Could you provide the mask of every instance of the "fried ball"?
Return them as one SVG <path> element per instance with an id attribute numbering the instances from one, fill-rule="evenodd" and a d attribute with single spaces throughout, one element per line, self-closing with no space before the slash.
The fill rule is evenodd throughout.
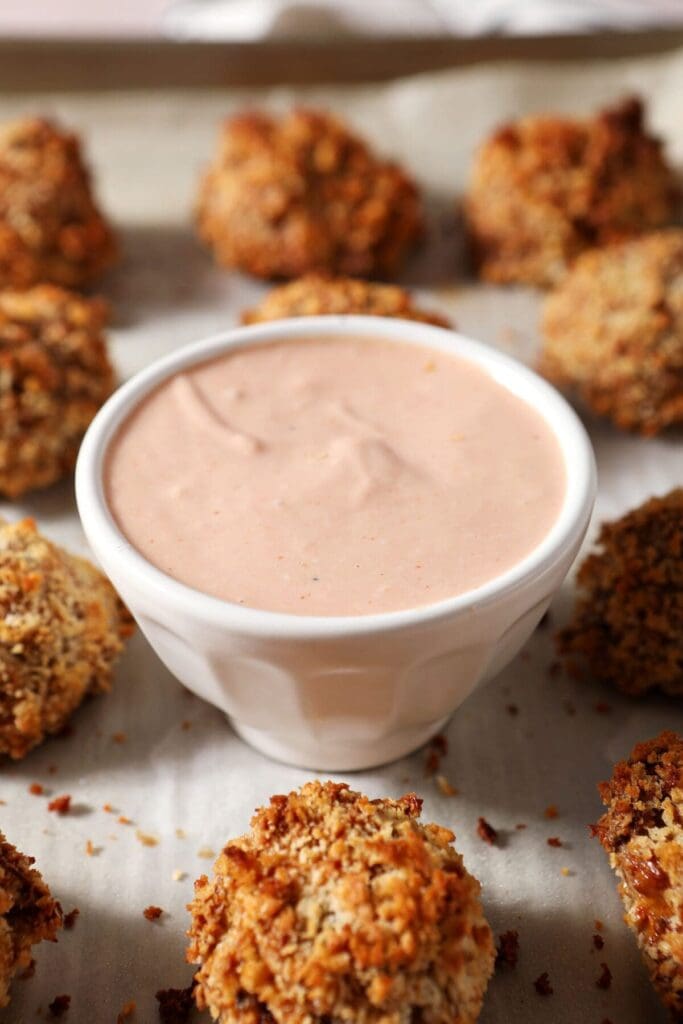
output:
<path id="1" fill-rule="evenodd" d="M 679 198 L 673 171 L 664 158 L 660 141 L 645 132 L 643 102 L 633 97 L 586 120 L 546 116 L 527 117 L 501 127 L 478 151 L 471 176 L 465 210 L 473 258 L 481 277 L 492 282 L 520 282 L 546 287 L 557 283 L 581 251 L 618 240 L 671 222 Z"/>
<path id="2" fill-rule="evenodd" d="M 608 809 L 594 828 L 620 881 L 619 890 L 626 912 L 625 920 L 635 934 L 653 983 L 663 1003 L 677 1020 L 683 1019 L 683 819 L 683 739 L 672 732 L 664 732 L 655 739 L 635 747 L 628 760 L 617 764 L 611 780 L 599 786 L 602 801 Z"/>
<path id="3" fill-rule="evenodd" d="M 59 903 L 52 898 L 49 889 L 39 872 L 32 867 L 35 859 L 23 855 L 7 841 L 0 831 L 0 1007 L 7 1006 L 10 1000 L 9 990 L 13 977 L 21 970 L 30 966 L 31 958 L 31 947 L 44 940 L 56 941 L 56 934 L 62 923 L 62 913 Z"/>
<path id="4" fill-rule="evenodd" d="M 97 207 L 77 136 L 61 129 L 53 122 L 40 118 L 26 118 L 0 126 L 0 287 L 24 288 L 40 282 L 49 282 L 77 288 L 87 285 L 112 263 L 117 252 L 112 230 Z"/>
<path id="5" fill-rule="evenodd" d="M 556 385 L 573 393 L 596 414 L 610 418 L 617 427 L 652 435 L 683 421 L 683 230 L 673 229 L 650 234 L 632 241 L 583 254 L 561 284 L 546 300 L 543 317 L 543 347 L 540 362 L 540 371 Z"/>
<path id="6" fill-rule="evenodd" d="M 558 649 L 572 662 L 577 660 L 587 666 L 592 676 L 633 696 L 639 696 L 654 688 L 673 696 L 683 695 L 683 488 L 678 488 L 664 497 L 655 497 L 616 521 L 603 524 L 598 541 L 598 550 L 584 561 L 577 576 L 579 592 L 572 621 L 558 636 Z"/>
<path id="7" fill-rule="evenodd" d="M 197 213 L 199 235 L 213 250 L 218 263 L 267 278 L 290 278 L 314 271 L 363 276 L 391 276 L 422 233 L 422 207 L 415 184 L 398 165 L 380 159 L 340 121 L 323 112 L 298 109 L 278 119 L 262 113 L 245 113 L 229 120 L 222 129 L 217 156 L 201 183 Z"/>
<path id="8" fill-rule="evenodd" d="M 107 316 L 106 305 L 100 300 L 87 300 L 53 285 L 41 285 L 23 292 L 11 291 L 0 292 L 0 493 L 14 499 L 30 489 L 43 487 L 57 481 L 73 469 L 82 437 L 98 409 L 114 388 L 114 374 L 107 355 L 103 331 Z"/>
<path id="9" fill-rule="evenodd" d="M 445 327 L 451 326 L 448 319 L 436 313 L 426 311 L 414 306 L 411 295 L 402 288 L 392 285 L 374 283 L 352 278 L 335 278 L 317 274 L 310 274 L 274 289 L 268 293 L 259 306 L 245 312 L 242 318 L 243 323 L 247 324 L 292 317 L 334 314 L 357 314 L 408 319 Z"/>
<path id="10" fill-rule="evenodd" d="M 59 733 L 86 695 L 110 690 L 113 665 L 123 648 L 123 641 L 132 631 L 132 619 L 106 578 L 85 559 L 73 556 L 40 535 L 32 519 L 11 524 L 0 522 L 0 753 L 19 760 L 50 734 Z"/>
<path id="11" fill-rule="evenodd" d="M 493 937 L 481 909 L 478 882 L 467 873 L 448 829 L 417 823 L 422 802 L 415 796 L 371 801 L 342 784 L 311 782 L 287 796 L 276 796 L 253 816 L 251 833 L 228 843 L 216 862 L 213 881 L 204 876 L 195 883 L 189 961 L 200 964 L 196 977 L 196 1001 L 222 1024 L 336 1024 L 402 1024 L 420 1019 L 421 1024 L 468 1024 L 477 1020 L 494 959 Z"/>

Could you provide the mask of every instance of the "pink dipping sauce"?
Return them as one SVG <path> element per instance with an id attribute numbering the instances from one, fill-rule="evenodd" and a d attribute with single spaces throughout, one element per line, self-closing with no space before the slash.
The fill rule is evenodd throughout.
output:
<path id="1" fill-rule="evenodd" d="M 109 448 L 104 470 L 107 501 L 121 531 L 146 559 L 172 577 L 210 595 L 255 608 L 306 615 L 363 615 L 425 605 L 471 590 L 511 568 L 543 540 L 559 514 L 565 491 L 564 460 L 556 437 L 539 414 L 468 360 L 415 345 L 378 340 L 320 337 L 246 347 L 176 374 L 151 393 L 121 426 Z"/>

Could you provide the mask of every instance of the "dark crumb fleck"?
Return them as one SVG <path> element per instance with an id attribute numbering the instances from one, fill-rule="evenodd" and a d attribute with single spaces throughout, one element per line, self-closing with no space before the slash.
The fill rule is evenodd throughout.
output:
<path id="1" fill-rule="evenodd" d="M 143 915 L 147 920 L 152 921 L 159 919 L 163 913 L 162 908 L 154 905 L 150 905 L 143 910 Z"/>
<path id="2" fill-rule="evenodd" d="M 19 980 L 28 980 L 34 976 L 36 967 L 36 960 L 32 958 L 29 963 L 19 975 Z"/>
<path id="3" fill-rule="evenodd" d="M 606 990 L 611 987 L 612 977 L 611 971 L 606 963 L 602 962 L 600 965 L 602 969 L 601 973 L 596 982 L 598 988 Z"/>
<path id="4" fill-rule="evenodd" d="M 499 936 L 499 941 L 496 953 L 496 967 L 506 966 L 513 968 L 517 965 L 519 950 L 519 933 L 515 930 L 509 930 Z"/>
<path id="5" fill-rule="evenodd" d="M 601 950 L 604 946 L 604 939 L 601 935 L 596 933 L 592 937 L 593 945 L 596 950 Z"/>
<path id="6" fill-rule="evenodd" d="M 562 671 L 562 665 L 560 661 L 554 660 L 549 664 L 548 669 L 548 674 L 551 679 L 557 678 L 561 675 Z"/>
<path id="7" fill-rule="evenodd" d="M 513 704 L 507 704 L 506 707 L 506 712 L 512 716 L 516 716 L 519 712 L 519 709 L 517 705 Z"/>
<path id="8" fill-rule="evenodd" d="M 29 787 L 29 794 L 38 796 L 44 794 L 44 787 L 39 783 L 32 783 Z"/>
<path id="9" fill-rule="evenodd" d="M 549 837 L 547 840 L 547 844 L 552 847 L 557 848 L 562 847 L 562 841 L 557 837 Z"/>
<path id="10" fill-rule="evenodd" d="M 48 811 L 55 812 L 61 815 L 65 815 L 69 812 L 71 800 L 71 795 L 64 795 L 55 798 L 48 803 Z"/>
<path id="11" fill-rule="evenodd" d="M 479 817 L 477 825 L 477 834 L 483 841 L 491 845 L 494 845 L 497 839 L 497 832 L 483 817 Z"/>
<path id="12" fill-rule="evenodd" d="M 64 916 L 63 924 L 65 929 L 69 930 L 73 928 L 78 917 L 80 913 L 79 908 L 76 907 Z"/>
<path id="13" fill-rule="evenodd" d="M 548 806 L 544 811 L 544 816 L 549 819 L 554 819 L 559 816 L 559 812 L 557 806 L 553 804 Z"/>
<path id="14" fill-rule="evenodd" d="M 612 709 L 611 705 L 604 701 L 600 701 L 594 704 L 594 710 L 600 714 L 606 714 L 611 713 Z"/>
<path id="15" fill-rule="evenodd" d="M 434 750 L 430 750 L 427 754 L 425 762 L 425 773 L 428 775 L 434 775 L 438 770 L 440 766 L 440 757 Z"/>
<path id="16" fill-rule="evenodd" d="M 528 826 L 524 823 L 519 823 L 515 826 L 517 830 L 525 830 Z"/>
<path id="17" fill-rule="evenodd" d="M 529 662 L 531 659 L 531 655 L 529 651 L 527 650 L 523 650 L 520 654 L 520 660 L 521 660 L 525 662 Z"/>
<path id="18" fill-rule="evenodd" d="M 603 1019 L 601 1022 L 601 1024 L 612 1024 L 612 1022 L 611 1020 L 607 1018 L 603 1018 Z"/>
<path id="19" fill-rule="evenodd" d="M 439 754 L 443 756 L 447 755 L 449 747 L 447 737 L 443 734 L 436 734 L 429 743 Z"/>
<path id="20" fill-rule="evenodd" d="M 159 1004 L 158 1009 L 159 1019 L 165 1024 L 187 1024 L 193 1007 L 193 992 L 195 985 L 194 979 L 192 984 L 186 988 L 182 989 L 171 988 L 157 991 L 155 997 Z"/>
<path id="21" fill-rule="evenodd" d="M 553 989 L 550 983 L 548 972 L 543 972 L 533 983 L 537 993 L 542 996 L 549 996 L 553 994 Z"/>
<path id="22" fill-rule="evenodd" d="M 75 727 L 70 723 L 66 723 L 59 731 L 56 735 L 58 739 L 67 739 L 72 737 L 75 733 Z"/>
<path id="23" fill-rule="evenodd" d="M 48 1005 L 48 1010 L 53 1017 L 60 1017 L 67 1013 L 69 1009 L 71 1001 L 70 995 L 65 994 L 54 997 L 56 998 Z"/>

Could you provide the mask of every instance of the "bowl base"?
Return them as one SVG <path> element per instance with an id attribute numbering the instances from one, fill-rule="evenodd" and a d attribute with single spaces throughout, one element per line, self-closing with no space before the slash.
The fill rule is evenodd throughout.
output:
<path id="1" fill-rule="evenodd" d="M 393 733 L 371 743 L 365 742 L 361 744 L 348 741 L 306 741 L 299 738 L 290 740 L 287 736 L 242 725 L 230 716 L 226 716 L 235 732 L 247 743 L 261 753 L 272 759 L 295 767 L 318 771 L 340 772 L 357 771 L 374 768 L 399 759 L 413 752 L 442 730 L 450 716 L 419 728 L 410 728 Z"/>

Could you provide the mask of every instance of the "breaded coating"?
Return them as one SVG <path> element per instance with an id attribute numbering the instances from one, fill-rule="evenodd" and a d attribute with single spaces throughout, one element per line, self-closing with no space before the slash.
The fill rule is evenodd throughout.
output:
<path id="1" fill-rule="evenodd" d="M 603 524 L 598 540 L 598 550 L 582 562 L 577 579 L 579 591 L 572 621 L 558 636 L 558 648 L 570 661 L 585 664 L 593 677 L 634 696 L 640 696 L 654 688 L 673 696 L 683 696 L 683 487 L 663 497 L 655 497 L 616 521 Z"/>
<path id="2" fill-rule="evenodd" d="M 653 983 L 662 1001 L 677 1021 L 683 1019 L 683 740 L 673 732 L 664 732 L 655 739 L 636 746 L 628 760 L 617 764 L 611 780 L 598 786 L 602 800 L 608 809 L 594 828 L 620 881 L 619 892 L 626 910 L 625 919 L 635 934 Z"/>
<path id="3" fill-rule="evenodd" d="M 132 633 L 132 620 L 108 580 L 86 560 L 72 555 L 40 535 L 32 519 L 10 524 L 0 522 L 0 753 L 18 760 L 50 734 L 59 733 L 87 694 L 109 691 L 114 663 L 122 650 L 124 639 Z"/>
<path id="4" fill-rule="evenodd" d="M 520 282 L 545 287 L 558 283 L 581 251 L 623 239 L 670 222 L 679 200 L 674 174 L 664 158 L 661 142 L 645 131 L 643 102 L 633 97 L 584 120 L 552 116 L 532 116 L 504 125 L 481 147 L 475 159 L 468 190 L 465 210 L 473 258 L 481 278 L 496 283 Z"/>
<path id="5" fill-rule="evenodd" d="M 0 1007 L 6 1007 L 10 1001 L 9 986 L 17 972 L 29 966 L 31 961 L 31 947 L 44 940 L 55 941 L 57 932 L 62 924 L 62 912 L 59 903 L 54 900 L 40 873 L 32 867 L 35 859 L 23 855 L 7 841 L 0 831 Z"/>
<path id="6" fill-rule="evenodd" d="M 25 118 L 0 126 L 0 287 L 25 288 L 37 283 L 50 282 L 68 287 L 80 288 L 90 283 L 115 260 L 116 244 L 111 228 L 97 207 L 92 191 L 89 173 L 83 162 L 78 137 L 48 120 L 40 118 Z"/>
<path id="7" fill-rule="evenodd" d="M 242 322 L 247 324 L 293 317 L 335 314 L 356 314 L 407 319 L 447 327 L 452 326 L 447 318 L 414 306 L 410 293 L 397 286 L 341 277 L 334 278 L 318 274 L 310 274 L 270 291 L 259 305 L 243 314 Z"/>
<path id="8" fill-rule="evenodd" d="M 448 829 L 418 823 L 421 802 L 415 795 L 371 801 L 345 785 L 315 781 L 286 796 L 276 796 L 253 816 L 251 833 L 227 844 L 216 862 L 214 879 L 200 878 L 195 885 L 188 960 L 199 964 L 195 998 L 200 1009 L 208 1007 L 214 1019 L 224 1024 L 454 1024 L 476 1022 L 494 962 L 493 938 L 480 904 L 478 882 L 467 873 Z"/>
<path id="9" fill-rule="evenodd" d="M 82 437 L 98 409 L 114 388 L 114 375 L 107 353 L 103 332 L 107 316 L 107 307 L 100 299 L 87 300 L 53 285 L 41 285 L 23 292 L 9 291 L 0 292 L 0 493 L 14 499 L 28 490 L 46 486 L 61 478 L 73 469 Z"/>
<path id="10" fill-rule="evenodd" d="M 217 262 L 264 278 L 292 278 L 313 271 L 362 276 L 392 276 L 423 231 L 421 203 L 415 183 L 397 164 L 380 159 L 340 121 L 325 112 L 297 109 L 280 118 L 257 112 L 241 114 L 224 123 L 217 154 L 200 186 L 197 213 L 199 235 L 213 250 Z"/>
<path id="11" fill-rule="evenodd" d="M 539 370 L 557 386 L 566 389 L 597 414 L 610 418 L 618 428 L 637 431 L 648 437 L 683 421 L 683 230 L 673 229 L 645 235 L 639 239 L 583 254 L 562 283 L 546 300 L 543 317 L 543 346 Z"/>

